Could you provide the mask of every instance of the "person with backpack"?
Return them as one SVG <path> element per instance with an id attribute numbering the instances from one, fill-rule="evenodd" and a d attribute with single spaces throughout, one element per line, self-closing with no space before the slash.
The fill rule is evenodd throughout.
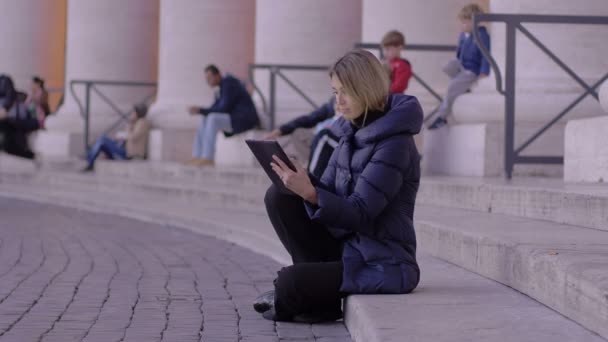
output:
<path id="1" fill-rule="evenodd" d="M 28 159 L 35 159 L 35 154 L 30 148 L 27 140 L 28 134 L 40 128 L 40 123 L 36 115 L 29 111 L 25 103 L 19 101 L 18 94 L 11 77 L 7 75 L 0 75 L 0 149 L 9 154 Z"/>

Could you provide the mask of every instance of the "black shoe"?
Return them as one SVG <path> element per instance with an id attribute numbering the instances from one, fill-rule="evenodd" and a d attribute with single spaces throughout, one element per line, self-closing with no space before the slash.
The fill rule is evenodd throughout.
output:
<path id="1" fill-rule="evenodd" d="M 437 129 L 446 125 L 447 124 L 447 120 L 443 118 L 439 117 L 427 128 L 430 130 L 432 130 Z"/>
<path id="2" fill-rule="evenodd" d="M 303 323 L 313 324 L 325 322 L 330 322 L 338 320 L 343 318 L 342 312 L 324 312 L 320 313 L 310 313 L 295 315 L 293 319 L 294 322 Z"/>
<path id="3" fill-rule="evenodd" d="M 273 308 L 274 306 L 275 294 L 275 290 L 265 292 L 257 297 L 256 298 L 253 304 L 253 307 L 256 312 L 260 313 L 264 313 Z"/>

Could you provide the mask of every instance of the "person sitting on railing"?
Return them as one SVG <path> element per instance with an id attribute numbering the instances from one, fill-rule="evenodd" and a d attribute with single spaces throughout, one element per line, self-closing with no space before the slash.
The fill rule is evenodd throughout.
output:
<path id="1" fill-rule="evenodd" d="M 29 146 L 28 139 L 28 134 L 40 128 L 40 124 L 35 114 L 29 111 L 26 105 L 23 101 L 24 94 L 17 91 L 14 86 L 14 83 L 11 77 L 6 75 L 0 75 L 0 148 L 7 153 L 24 158 L 31 159 L 35 159 L 35 154 Z"/>
<path id="2" fill-rule="evenodd" d="M 198 166 L 214 165 L 215 148 L 217 135 L 221 130 L 227 136 L 242 133 L 258 126 L 259 120 L 255 106 L 252 99 L 243 82 L 231 75 L 222 76 L 221 71 L 213 63 L 205 68 L 205 78 L 210 87 L 219 87 L 219 94 L 210 108 L 193 106 L 189 107 L 189 113 L 193 115 L 204 115 L 198 128 L 193 147 L 193 158 L 186 164 Z"/>
<path id="3" fill-rule="evenodd" d="M 88 152 L 87 161 L 87 165 L 82 172 L 86 172 L 94 170 L 94 165 L 95 161 L 102 151 L 110 159 L 124 160 L 133 159 L 145 159 L 146 155 L 149 132 L 151 127 L 150 121 L 146 119 L 148 108 L 146 104 L 137 104 L 133 109 L 129 117 L 129 123 L 126 140 L 115 139 L 111 139 L 105 135 L 100 137 Z"/>
<path id="4" fill-rule="evenodd" d="M 472 19 L 475 14 L 482 14 L 483 10 L 476 4 L 470 4 L 463 7 L 458 14 L 462 29 L 459 39 L 457 51 L 457 59 L 452 60 L 442 69 L 451 79 L 447 92 L 438 108 L 433 115 L 438 116 L 428 128 L 432 130 L 439 128 L 447 124 L 447 116 L 451 114 L 453 103 L 457 97 L 469 91 L 472 85 L 476 83 L 478 79 L 484 78 L 488 76 L 490 71 L 490 65 L 475 42 L 472 35 L 473 24 Z M 486 28 L 482 26 L 479 29 L 479 35 L 484 46 L 489 50 L 490 46 L 490 38 Z"/>
<path id="5" fill-rule="evenodd" d="M 408 60 L 401 57 L 401 52 L 405 46 L 405 38 L 403 34 L 395 29 L 385 34 L 381 42 L 383 54 L 385 62 L 390 70 L 390 81 L 391 79 L 390 93 L 396 94 L 400 93 L 404 93 L 408 86 L 412 73 L 412 68 L 410 63 Z"/>
<path id="6" fill-rule="evenodd" d="M 274 289 L 259 296 L 254 302 L 254 310 L 263 313 L 264 318 L 279 321 L 292 321 L 312 323 L 342 319 L 342 298 L 349 294 L 400 294 L 412 292 L 419 282 L 420 270 L 416 260 L 416 238 L 413 224 L 414 206 L 420 178 L 420 158 L 412 136 L 420 132 L 423 118 L 421 106 L 415 97 L 399 94 L 389 94 L 389 80 L 377 58 L 367 50 L 351 51 L 338 60 L 331 69 L 330 78 L 339 110 L 344 114 L 334 124 L 341 138 L 321 179 L 312 178 L 296 160 L 291 160 L 297 170 L 292 170 L 281 160 L 275 157 L 272 167 L 288 189 L 296 195 L 284 193 L 273 184 L 265 195 L 266 208 L 271 222 L 280 240 L 292 258 L 293 264 L 280 270 L 274 284 Z"/>

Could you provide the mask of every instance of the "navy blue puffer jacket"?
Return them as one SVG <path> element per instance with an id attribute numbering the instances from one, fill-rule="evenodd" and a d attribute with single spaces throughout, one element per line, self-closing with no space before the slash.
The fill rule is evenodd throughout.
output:
<path id="1" fill-rule="evenodd" d="M 422 110 L 417 99 L 406 95 L 390 95 L 383 114 L 370 124 L 360 128 L 342 117 L 333 125 L 339 132 L 341 138 L 317 187 L 318 205 L 305 204 L 310 217 L 326 225 L 334 237 L 344 241 L 343 259 L 344 269 L 341 291 L 348 293 L 409 293 L 416 287 L 419 281 L 420 271 L 416 261 L 416 240 L 413 222 L 414 206 L 420 178 L 420 158 L 412 136 L 420 132 L 423 118 Z"/>

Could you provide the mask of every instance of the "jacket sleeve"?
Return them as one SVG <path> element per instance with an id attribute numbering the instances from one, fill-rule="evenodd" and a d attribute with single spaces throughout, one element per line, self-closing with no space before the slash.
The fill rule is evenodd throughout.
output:
<path id="1" fill-rule="evenodd" d="M 230 113 L 236 103 L 238 89 L 236 83 L 231 81 L 227 81 L 222 84 L 222 88 L 220 91 L 220 97 L 214 103 L 211 107 L 207 108 L 201 108 L 200 113 L 204 115 L 211 113 Z"/>
<path id="2" fill-rule="evenodd" d="M 394 94 L 398 93 L 398 94 L 402 93 L 407 89 L 409 81 L 412 75 L 412 69 L 410 64 L 406 61 L 402 61 L 399 65 L 394 71 L 392 76 L 392 80 L 390 89 L 390 93 Z"/>
<path id="3" fill-rule="evenodd" d="M 334 106 L 335 100 L 333 99 L 323 105 L 319 108 L 307 115 L 301 116 L 279 127 L 282 135 L 286 135 L 290 134 L 295 130 L 299 128 L 311 128 L 321 122 L 334 116 L 335 112 Z"/>
<path id="4" fill-rule="evenodd" d="M 309 206 L 308 211 L 311 218 L 329 226 L 349 231 L 358 232 L 368 235 L 373 235 L 373 222 L 395 197 L 403 184 L 403 176 L 405 171 L 409 166 L 409 156 L 404 155 L 404 151 L 410 151 L 407 147 L 408 136 L 396 136 L 379 143 L 376 150 L 357 181 L 352 194 L 345 198 L 337 195 L 329 190 L 317 187 L 317 206 Z M 341 179 L 339 173 L 347 171 L 336 168 L 335 152 L 330 161 L 333 172 L 333 178 L 336 179 L 336 172 Z M 326 172 L 323 176 L 323 184 L 332 174 Z M 347 179 L 351 177 L 344 175 Z"/>
<path id="5" fill-rule="evenodd" d="M 460 33 L 457 44 L 456 58 L 459 59 L 462 52 L 463 40 L 463 33 Z"/>
<path id="6" fill-rule="evenodd" d="M 481 50 L 480 49 L 480 53 L 482 57 L 482 59 L 480 69 L 480 74 L 482 74 L 489 75 L 490 71 L 490 65 L 488 60 L 481 54 Z M 480 35 L 482 42 L 482 43 L 490 52 L 490 38 L 486 31 L 482 31 Z"/>

